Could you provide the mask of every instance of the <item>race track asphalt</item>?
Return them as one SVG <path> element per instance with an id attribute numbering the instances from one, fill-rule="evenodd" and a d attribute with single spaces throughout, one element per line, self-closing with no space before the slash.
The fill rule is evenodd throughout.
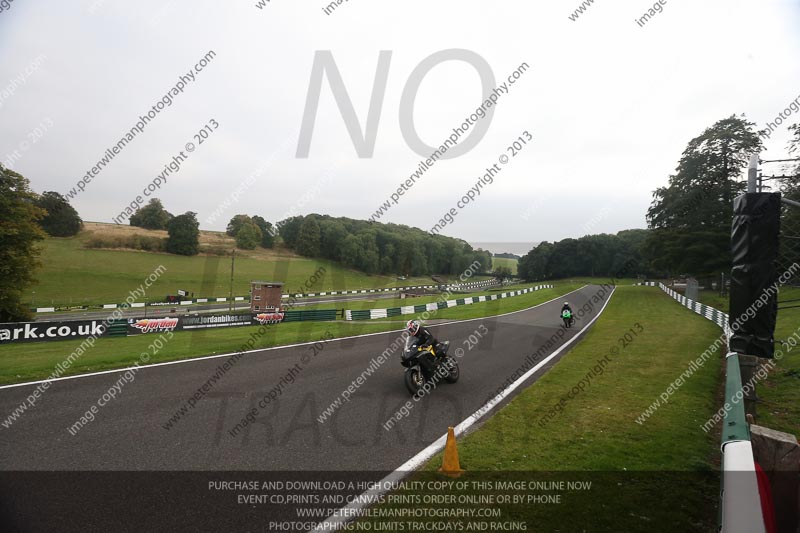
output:
<path id="1" fill-rule="evenodd" d="M 502 387 L 530 355 L 561 329 L 559 309 L 566 298 L 576 311 L 602 291 L 599 286 L 587 286 L 558 299 L 525 310 L 494 317 L 432 325 L 430 330 L 441 340 L 451 340 L 450 354 L 462 348 L 460 380 L 455 384 L 443 384 L 417 402 L 390 431 L 382 426 L 411 397 L 403 384 L 403 369 L 398 362 L 402 347 L 362 382 L 350 399 L 321 424 L 317 419 L 398 337 L 400 331 L 329 341 L 318 351 L 305 344 L 245 353 L 184 416 L 168 429 L 164 426 L 196 391 L 202 387 L 229 357 L 218 357 L 140 369 L 94 417 L 73 436 L 68 429 L 120 379 L 124 370 L 53 382 L 33 407 L 8 428 L 0 427 L 0 517 L 8 511 L 8 493 L 32 494 L 36 485 L 27 474 L 26 485 L 17 491 L 15 481 L 22 471 L 158 471 L 239 472 L 375 472 L 373 479 L 397 468 L 478 409 Z M 0 388 L 0 416 L 3 420 L 35 389 L 34 384 Z M 544 356 L 575 335 L 580 335 L 604 303 L 598 302 Z M 257 404 L 284 378 L 281 394 L 262 409 Z M 257 409 L 254 420 L 232 437 L 230 432 L 252 408 Z M 532 383 L 568 352 L 563 352 L 527 380 Z M 290 384 L 285 377 L 297 363 L 301 367 Z M 103 510 L 95 509 L 98 518 L 92 524 L 105 526 Z M 12 513 L 16 520 L 28 515 L 22 506 Z M 102 488 L 105 481 L 93 481 Z"/>

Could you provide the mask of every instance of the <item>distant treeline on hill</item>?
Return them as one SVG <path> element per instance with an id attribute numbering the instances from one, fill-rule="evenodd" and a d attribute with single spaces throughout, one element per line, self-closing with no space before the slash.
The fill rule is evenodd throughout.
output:
<path id="1" fill-rule="evenodd" d="M 517 255 L 512 253 L 497 253 L 492 256 L 496 258 L 512 259 L 516 259 L 517 260 L 521 258 Z"/>
<path id="2" fill-rule="evenodd" d="M 619 231 L 616 235 L 606 234 L 590 235 L 575 239 L 570 238 L 552 243 L 544 241 L 519 260 L 518 267 L 518 275 L 528 281 L 578 276 L 627 277 L 634 277 L 640 274 L 649 274 L 648 262 L 643 255 L 645 242 L 649 231 L 641 229 Z"/>
<path id="3" fill-rule="evenodd" d="M 440 235 L 432 235 L 420 229 L 402 225 L 363 221 L 342 217 L 335 218 L 327 215 L 310 214 L 305 216 L 294 216 L 277 223 L 279 233 L 286 246 L 303 256 L 325 258 L 341 262 L 347 266 L 369 273 L 391 274 L 395 273 L 413 276 L 437 274 L 461 274 L 474 261 L 479 261 L 484 272 L 491 271 L 491 253 L 481 250 L 475 250 L 465 241 Z"/>

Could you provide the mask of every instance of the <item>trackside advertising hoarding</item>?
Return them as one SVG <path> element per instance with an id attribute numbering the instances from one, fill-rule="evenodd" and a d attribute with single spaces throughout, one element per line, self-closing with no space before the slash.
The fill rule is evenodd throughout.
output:
<path id="1" fill-rule="evenodd" d="M 201 329 L 221 327 L 229 327 L 270 324 L 281 322 L 284 317 L 284 313 L 278 312 L 240 315 L 207 315 L 159 318 L 136 318 L 128 319 L 128 335 L 137 335 L 145 333 L 150 333 Z"/>
<path id="2" fill-rule="evenodd" d="M 253 324 L 273 324 L 278 323 L 283 321 L 285 314 L 282 312 L 267 312 L 254 315 L 253 314 L 252 321 Z"/>
<path id="3" fill-rule="evenodd" d="M 251 314 L 245 315 L 225 315 L 203 316 L 184 317 L 180 318 L 182 329 L 194 329 L 220 327 L 235 326 L 244 326 L 252 324 Z"/>
<path id="4" fill-rule="evenodd" d="M 73 338 L 83 338 L 91 336 L 101 336 L 106 334 L 107 330 L 102 320 L 83 320 L 81 321 L 51 321 L 41 322 L 7 323 L 0 324 L 0 344 L 5 344 L 19 342 L 27 342 L 61 340 Z"/>
<path id="5" fill-rule="evenodd" d="M 148 318 L 128 318 L 127 323 L 127 335 L 131 335 L 222 327 L 231 327 L 282 323 L 285 314 L 281 312 L 264 312 L 266 313 L 235 315 L 209 315 L 178 317 Z M 103 320 L 79 320 L 77 321 L 53 321 L 10 323 L 0 323 L 0 345 L 13 343 L 64 340 L 72 338 L 85 338 L 91 336 L 99 337 L 108 334 L 107 327 L 103 325 Z"/>
<path id="6" fill-rule="evenodd" d="M 171 331 L 178 331 L 183 329 L 179 318 L 166 317 L 164 318 L 128 318 L 128 335 L 136 335 L 144 333 L 149 333 Z"/>

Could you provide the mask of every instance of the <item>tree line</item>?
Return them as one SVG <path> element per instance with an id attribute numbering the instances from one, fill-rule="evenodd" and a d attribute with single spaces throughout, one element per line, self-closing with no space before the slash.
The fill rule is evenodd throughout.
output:
<path id="1" fill-rule="evenodd" d="M 489 272 L 492 265 L 490 252 L 474 249 L 466 241 L 439 235 L 432 235 L 420 229 L 398 224 L 373 222 L 342 217 L 333 217 L 326 215 L 310 214 L 305 216 L 294 216 L 277 223 L 279 235 L 286 246 L 302 256 L 326 258 L 370 274 L 402 274 L 408 276 L 439 274 L 460 274 L 474 261 L 479 261 L 484 272 Z"/>
<path id="2" fill-rule="evenodd" d="M 369 274 L 401 274 L 412 276 L 439 274 L 459 274 L 475 261 L 479 261 L 484 272 L 489 272 L 492 265 L 490 252 L 475 250 L 465 241 L 445 236 L 433 236 L 417 228 L 402 225 L 373 222 L 316 214 L 293 216 L 280 221 L 274 226 L 260 215 L 237 214 L 227 223 L 226 234 L 234 238 L 238 249 L 252 250 L 257 247 L 274 248 L 277 237 L 288 248 L 303 256 L 328 259 Z M 138 209 L 130 218 L 130 224 L 148 229 L 167 229 L 173 239 L 172 229 L 179 217 L 174 217 L 166 210 L 158 199 L 152 199 L 148 204 Z M 197 245 L 188 229 L 190 222 L 185 220 L 180 226 L 188 228 L 178 241 L 185 246 L 186 256 L 197 252 Z M 509 273 L 505 270 L 496 272 L 500 275 Z"/>
<path id="3" fill-rule="evenodd" d="M 537 281 L 558 278 L 580 276 L 603 277 L 613 277 L 624 271 L 623 275 L 632 277 L 639 273 L 645 273 L 649 270 L 646 259 L 643 255 L 643 246 L 648 234 L 647 230 L 641 229 L 623 230 L 615 235 L 608 234 L 590 235 L 576 239 L 570 238 L 551 243 L 546 241 L 539 244 L 518 261 L 518 275 L 527 281 Z"/>
<path id="4" fill-rule="evenodd" d="M 626 277 L 638 274 L 659 278 L 686 275 L 701 277 L 715 277 L 721 272 L 729 272 L 731 267 L 730 242 L 734 198 L 745 191 L 746 183 L 742 178 L 751 154 L 763 151 L 762 136 L 744 116 L 734 115 L 716 122 L 690 141 L 680 157 L 674 174 L 669 176 L 667 185 L 656 189 L 646 216 L 648 229 L 623 231 L 613 235 L 603 234 L 540 244 L 520 260 L 518 271 L 520 276 L 530 281 L 556 277 L 579 276 L 607 276 L 616 274 L 621 266 L 631 261 Z M 789 177 L 780 181 L 777 188 L 788 198 L 800 201 L 800 165 L 796 165 Z M 783 214 L 783 225 L 800 228 L 800 209 L 788 209 Z M 797 153 L 800 148 L 800 123 L 789 128 L 793 135 L 789 148 L 791 153 Z M 782 248 L 788 248 L 791 244 L 784 238 Z"/>
<path id="5" fill-rule="evenodd" d="M 541 243 L 519 260 L 518 276 L 530 281 L 569 276 L 612 276 L 627 264 L 626 276 L 641 274 L 658 278 L 684 274 L 711 275 L 730 270 L 730 231 L 733 198 L 744 190 L 743 174 L 750 154 L 763 150 L 762 140 L 753 123 L 734 115 L 714 124 L 689 142 L 666 186 L 655 189 L 646 217 L 648 228 L 622 231 L 614 235 L 601 234 Z M 334 260 L 367 273 L 421 275 L 461 273 L 476 259 L 487 273 L 493 264 L 490 252 L 476 250 L 463 240 L 428 233 L 405 225 L 372 222 L 315 214 L 285 218 L 274 227 L 261 216 L 235 215 L 225 229 L 240 248 L 273 247 L 278 239 L 300 255 Z M 63 196 L 50 190 L 37 195 L 23 175 L 0 167 L 0 323 L 30 319 L 30 311 L 21 304 L 22 291 L 33 282 L 40 250 L 37 245 L 46 235 L 65 237 L 77 234 L 84 225 L 79 215 Z M 199 224 L 194 211 L 174 216 L 155 198 L 130 218 L 131 225 L 168 231 L 164 251 L 185 255 L 199 254 Z M 789 198 L 800 202 L 800 164 L 774 187 Z M 791 126 L 790 153 L 800 151 L 800 124 Z M 800 228 L 800 210 L 794 209 L 784 212 L 782 222 Z"/>
<path id="6" fill-rule="evenodd" d="M 83 224 L 78 214 L 61 194 L 47 190 L 40 195 L 31 190 L 28 179 L 16 172 L 0 165 L 0 322 L 20 321 L 31 318 L 31 313 L 22 303 L 22 294 L 24 289 L 35 281 L 34 274 L 36 269 L 40 264 L 39 258 L 41 249 L 36 245 L 48 235 L 61 237 L 74 235 L 79 232 Z"/>

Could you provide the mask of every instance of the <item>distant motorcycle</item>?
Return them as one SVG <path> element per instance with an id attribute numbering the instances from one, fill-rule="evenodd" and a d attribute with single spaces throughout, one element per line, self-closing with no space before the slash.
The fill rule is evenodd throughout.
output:
<path id="1" fill-rule="evenodd" d="M 565 310 L 561 312 L 561 317 L 564 322 L 564 324 L 565 328 L 569 328 L 575 323 L 575 319 L 570 310 Z"/>
<path id="2" fill-rule="evenodd" d="M 409 392 L 414 395 L 429 382 L 437 382 L 441 379 L 449 383 L 454 383 L 458 381 L 460 374 L 459 366 L 455 359 L 447 354 L 449 347 L 449 341 L 439 343 L 435 346 L 419 347 L 416 337 L 407 337 L 404 352 L 401 358 L 401 365 L 406 367 L 404 378 L 405 384 Z"/>

